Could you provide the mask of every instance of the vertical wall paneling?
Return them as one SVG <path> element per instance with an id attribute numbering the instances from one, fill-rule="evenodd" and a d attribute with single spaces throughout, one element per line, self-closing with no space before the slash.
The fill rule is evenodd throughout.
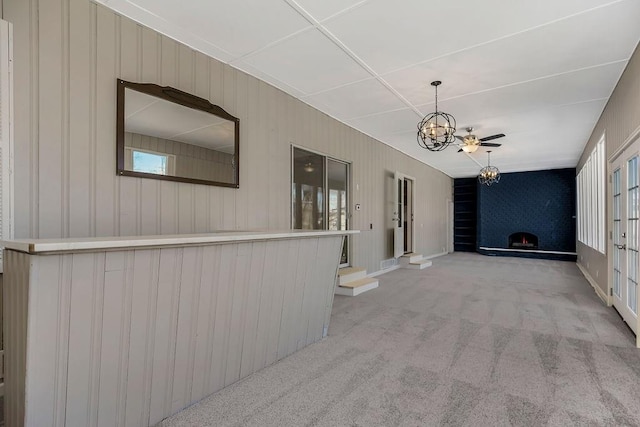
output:
<path id="1" fill-rule="evenodd" d="M 261 290 L 263 283 L 262 273 L 265 266 L 266 242 L 253 242 L 252 246 L 250 262 L 248 266 L 248 282 L 246 292 L 245 292 L 247 304 L 245 311 L 245 318 L 243 330 L 243 338 L 240 362 L 240 379 L 254 372 L 254 358 L 256 351 L 258 337 L 257 336 Z"/>
<path id="2" fill-rule="evenodd" d="M 104 299 L 105 269 L 106 253 L 101 253 L 94 256 L 93 281 L 93 292 L 92 309 L 93 317 L 91 320 L 91 351 L 89 356 L 90 362 L 89 387 L 90 397 L 88 413 L 87 426 L 92 427 L 97 426 L 98 417 L 99 399 L 100 370 L 101 362 L 102 326 Z"/>
<path id="3" fill-rule="evenodd" d="M 38 134 L 43 136 L 38 145 L 39 159 L 47 159 L 39 164 L 38 203 L 38 213 L 40 237 L 64 237 L 63 222 L 63 184 L 65 168 L 63 162 L 63 123 L 65 118 L 63 112 L 67 107 L 66 100 L 68 95 L 63 93 L 68 78 L 65 74 L 65 55 L 68 45 L 63 37 L 65 20 L 64 14 L 65 2 L 61 1 L 45 2 L 39 4 L 39 15 L 58 18 L 38 21 L 38 62 L 42 67 L 45 63 L 46 72 L 38 72 Z M 18 41 L 15 50 L 21 49 Z M 16 74 L 20 72 L 16 63 Z"/>
<path id="4" fill-rule="evenodd" d="M 37 262 L 31 263 L 28 255 L 9 251 L 5 254 L 4 261 L 5 271 L 3 279 L 3 308 L 4 316 L 3 331 L 5 354 L 5 366 L 4 421 L 7 426 L 19 425 L 25 414 L 24 399 L 19 398 L 25 394 L 26 355 L 27 347 L 26 339 L 28 326 L 27 322 L 29 310 L 28 298 L 30 274 L 37 274 L 38 266 Z"/>
<path id="5" fill-rule="evenodd" d="M 198 284 L 199 290 L 197 304 L 197 315 L 196 324 L 193 329 L 196 337 L 201 337 L 195 340 L 194 354 L 193 358 L 190 393 L 188 397 L 189 401 L 193 401 L 208 395 L 208 378 L 210 366 L 207 363 L 211 355 L 210 349 L 214 315 L 212 304 L 215 304 L 215 296 L 217 288 L 215 280 L 215 275 L 217 271 L 219 262 L 219 247 L 215 246 L 208 246 L 203 248 L 203 258 L 199 283 Z"/>
<path id="6" fill-rule="evenodd" d="M 93 106 L 91 101 L 92 95 L 92 88 L 95 84 L 92 71 L 93 50 L 92 13 L 95 9 L 92 5 L 84 0 L 69 0 L 69 76 L 70 80 L 69 89 L 69 112 L 66 118 L 68 129 L 68 167 L 66 171 L 65 188 L 68 198 L 65 202 L 68 221 L 68 235 L 82 237 L 90 236 L 93 232 L 91 228 L 91 205 L 90 200 L 92 191 L 91 166 L 95 153 L 92 152 L 93 148 L 92 118 Z"/>
<path id="7" fill-rule="evenodd" d="M 119 70 L 115 69 L 119 50 L 117 45 L 116 26 L 116 16 L 101 6 L 95 6 L 97 32 L 96 41 L 96 66 L 95 97 L 92 107 L 95 111 L 96 140 L 95 199 L 95 232 L 97 236 L 111 236 L 119 234 L 117 229 L 118 207 L 119 198 L 116 189 L 116 182 L 120 179 L 115 176 L 116 167 L 114 147 L 115 135 L 115 125 L 116 79 L 119 75 Z"/>
<path id="8" fill-rule="evenodd" d="M 272 242 L 265 251 L 264 268 L 262 272 L 261 279 L 262 283 L 259 292 L 259 302 L 257 328 L 255 348 L 253 360 L 253 371 L 256 371 L 266 366 L 266 361 L 269 338 L 269 328 L 272 316 L 272 309 L 275 291 L 273 284 L 277 281 L 275 280 L 277 269 L 277 255 L 272 251 L 281 250 L 282 242 Z"/>
<path id="9" fill-rule="evenodd" d="M 340 236 L 282 240 L 270 240 L 177 248 L 145 249 L 39 255 L 27 255 L 8 250 L 5 307 L 6 312 L 7 372 L 6 417 L 12 425 L 38 426 L 43 425 L 152 425 L 206 396 L 303 347 L 322 338 L 330 315 L 341 242 Z M 23 405 L 21 387 L 25 389 L 28 406 Z"/>
<path id="10" fill-rule="evenodd" d="M 30 369 L 29 373 L 31 377 L 27 376 L 26 391 L 31 391 L 30 379 L 38 379 L 39 387 L 35 388 L 29 404 L 39 408 L 38 413 L 25 420 L 34 425 L 45 425 L 46 421 L 53 420 L 55 416 L 56 394 L 57 389 L 56 376 L 56 367 L 59 355 L 57 328 L 55 333 L 43 333 L 43 325 L 59 325 L 58 305 L 61 285 L 60 280 L 61 263 L 58 256 L 46 259 L 33 261 L 35 270 L 30 272 L 40 275 L 44 274 L 48 277 L 55 278 L 54 282 L 39 290 L 37 298 L 30 298 L 28 312 L 37 313 L 36 316 L 30 316 L 27 334 L 36 338 L 39 346 L 52 356 L 47 359 L 37 358 L 37 349 L 29 349 L 26 362 Z M 9 293 L 9 285 L 6 289 Z M 4 283 L 9 283 L 5 279 Z M 9 343 L 6 348 L 10 348 Z"/>
<path id="11" fill-rule="evenodd" d="M 190 392 L 191 379 L 186 375 L 192 363 L 191 359 L 192 349 L 192 336 L 195 330 L 194 319 L 197 315 L 198 288 L 195 283 L 199 283 L 202 265 L 202 248 L 185 248 L 183 254 L 180 292 L 179 297 L 174 366 L 173 371 L 174 379 L 172 389 L 171 411 L 174 412 L 183 407 L 188 402 L 187 398 Z"/>
<path id="12" fill-rule="evenodd" d="M 78 262 L 73 263 L 70 281 L 72 284 L 69 305 L 69 348 L 74 350 L 68 354 L 68 362 L 69 366 L 66 393 L 67 399 L 65 425 L 88 425 L 91 394 L 90 384 L 87 380 L 87 372 L 92 372 L 92 342 L 93 332 L 92 328 L 95 306 L 89 302 L 93 301 L 95 289 L 94 283 L 96 263 L 95 259 L 99 254 L 79 254 L 75 256 Z"/>
<path id="13" fill-rule="evenodd" d="M 278 342 L 277 359 L 290 355 L 289 340 L 294 328 L 294 314 L 296 302 L 296 269 L 283 267 L 284 279 L 283 277 L 284 289 L 282 303 L 282 312 L 280 321 Z M 305 262 L 300 257 L 300 241 L 290 239 L 288 247 L 288 266 L 297 266 L 299 262 Z"/>
<path id="14" fill-rule="evenodd" d="M 225 374 L 225 386 L 237 381 L 240 377 L 240 367 L 242 356 L 243 332 L 245 324 L 248 285 L 251 262 L 251 252 L 252 246 L 248 243 L 244 243 L 237 246 L 237 254 L 233 262 L 234 274 L 234 279 L 232 283 L 232 294 L 231 303 L 229 307 L 231 311 L 228 331 L 228 347 L 226 359 L 227 360 Z"/>
<path id="15" fill-rule="evenodd" d="M 153 343 L 153 362 L 152 366 L 149 419 L 151 425 L 158 422 L 171 413 L 167 403 L 170 399 L 171 391 L 170 379 L 173 368 L 173 360 L 175 345 L 175 339 L 177 312 L 177 299 L 179 295 L 181 270 L 181 249 L 162 249 L 160 253 L 157 296 L 155 302 L 155 327 Z"/>
<path id="16" fill-rule="evenodd" d="M 366 231 L 371 222 L 374 230 L 352 238 L 352 261 L 372 271 L 379 270 L 381 260 L 388 258 L 383 179 L 385 171 L 398 170 L 415 177 L 425 199 L 419 201 L 416 213 L 417 251 L 426 254 L 439 253 L 445 244 L 445 209 L 432 210 L 432 206 L 441 206 L 450 186 L 450 179 L 441 173 L 358 132 L 269 85 L 161 35 L 88 0 L 6 0 L 3 6 L 4 18 L 14 23 L 15 93 L 16 187 L 29 189 L 16 195 L 16 237 L 65 237 L 189 233 L 209 230 L 259 228 L 290 228 L 290 144 L 294 144 L 352 162 L 352 178 L 361 188 L 352 192 L 351 208 L 356 198 L 363 208 L 352 217 L 352 226 Z M 240 189 L 233 189 L 115 176 L 115 90 L 117 78 L 170 85 L 207 98 L 241 119 Z"/>
<path id="17" fill-rule="evenodd" d="M 295 351 L 307 345 L 308 339 L 309 316 L 313 308 L 313 291 L 320 287 L 316 286 L 312 273 L 313 269 L 312 262 L 302 262 L 297 265 L 296 280 L 301 293 L 299 309 L 296 315 L 296 325 L 295 342 L 292 343 L 292 351 Z M 319 239 L 308 239 L 303 242 L 304 247 L 301 253 L 301 260 L 313 260 L 318 259 L 318 253 L 317 248 Z"/>
<path id="18" fill-rule="evenodd" d="M 134 251 L 134 259 L 132 269 L 133 284 L 131 304 L 132 308 L 129 332 L 129 353 L 135 356 L 130 358 L 127 365 L 126 380 L 126 395 L 146 397 L 148 378 L 151 374 L 151 354 L 149 349 L 153 347 L 154 330 L 152 320 L 155 316 L 155 300 L 152 296 L 156 295 L 158 283 L 157 268 L 159 260 L 159 250 Z M 126 405 L 125 425 L 142 425 L 146 424 L 145 416 L 147 399 L 142 397 Z"/>
<path id="19" fill-rule="evenodd" d="M 216 391 L 224 387 L 225 376 L 226 372 L 226 356 L 228 349 L 228 329 L 230 314 L 232 303 L 232 295 L 234 276 L 235 257 L 237 249 L 235 246 L 224 245 L 220 247 L 221 252 L 217 280 L 218 284 L 215 311 L 215 317 L 214 321 L 215 327 L 213 331 L 213 347 L 211 363 L 210 390 Z"/>
<path id="20" fill-rule="evenodd" d="M 272 300 L 270 314 L 268 322 L 265 359 L 264 364 L 265 366 L 269 365 L 278 360 L 278 354 L 280 330 L 281 319 L 283 314 L 283 302 L 286 290 L 287 276 L 287 267 L 289 265 L 289 242 L 285 240 L 276 243 L 274 248 L 275 258 L 273 263 L 276 267 L 274 272 L 269 270 L 265 273 L 273 274 L 273 278 L 268 279 L 284 285 L 272 288 L 272 293 L 268 296 Z"/>
<path id="21" fill-rule="evenodd" d="M 111 252 L 106 254 L 104 279 L 102 329 L 102 340 L 100 348 L 100 370 L 98 414 L 97 426 L 109 426 L 117 424 L 116 413 L 118 398 L 119 359 L 122 352 L 122 342 L 124 311 L 123 302 L 125 298 L 125 252 Z"/>

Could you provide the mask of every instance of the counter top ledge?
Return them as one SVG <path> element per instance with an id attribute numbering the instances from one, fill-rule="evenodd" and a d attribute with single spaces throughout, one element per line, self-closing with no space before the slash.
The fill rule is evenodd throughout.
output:
<path id="1" fill-rule="evenodd" d="M 108 237 L 67 238 L 57 239 L 21 239 L 0 241 L 0 245 L 7 249 L 33 254 L 56 252 L 93 251 L 158 247 L 199 245 L 211 243 L 228 243 L 254 241 L 322 237 L 341 235 L 358 234 L 358 230 L 329 231 L 313 230 L 264 230 L 230 231 L 223 230 L 209 233 L 170 235 Z"/>

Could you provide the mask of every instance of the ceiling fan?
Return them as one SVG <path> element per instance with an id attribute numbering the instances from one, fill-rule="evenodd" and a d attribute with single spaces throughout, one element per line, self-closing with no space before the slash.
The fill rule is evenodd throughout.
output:
<path id="1" fill-rule="evenodd" d="M 498 143 L 490 143 L 486 142 L 492 140 L 504 137 L 506 135 L 501 133 L 482 138 L 479 138 L 471 133 L 474 129 L 471 127 L 467 127 L 466 130 L 469 133 L 463 137 L 456 135 L 455 134 L 455 138 L 459 139 L 463 144 L 461 148 L 457 151 L 459 152 L 474 153 L 480 146 L 493 147 L 498 147 L 502 145 Z"/>

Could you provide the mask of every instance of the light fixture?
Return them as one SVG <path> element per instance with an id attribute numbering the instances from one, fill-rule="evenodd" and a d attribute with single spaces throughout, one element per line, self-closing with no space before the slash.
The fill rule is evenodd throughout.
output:
<path id="1" fill-rule="evenodd" d="M 463 137 L 463 144 L 464 144 L 461 148 L 464 152 L 468 153 L 472 153 L 476 152 L 481 143 L 477 136 L 470 134 L 474 129 L 471 127 L 465 128 L 469 134 Z"/>
<path id="2" fill-rule="evenodd" d="M 304 164 L 304 170 L 309 173 L 313 172 L 314 171 L 314 167 L 312 163 L 311 162 Z"/>
<path id="3" fill-rule="evenodd" d="M 490 165 L 490 155 L 491 151 L 488 151 L 488 162 L 487 166 L 482 168 L 478 176 L 478 180 L 480 184 L 484 184 L 490 186 L 495 183 L 498 183 L 500 179 L 500 172 L 497 167 Z"/>
<path id="4" fill-rule="evenodd" d="M 437 108 L 437 87 L 443 82 L 439 81 L 434 81 L 430 84 L 435 87 L 435 111 L 427 115 L 419 122 L 418 127 L 417 139 L 420 147 L 433 151 L 440 151 L 446 148 L 450 143 L 454 141 L 454 134 L 456 130 L 456 125 L 455 118 L 451 115 L 443 112 L 439 112 Z"/>

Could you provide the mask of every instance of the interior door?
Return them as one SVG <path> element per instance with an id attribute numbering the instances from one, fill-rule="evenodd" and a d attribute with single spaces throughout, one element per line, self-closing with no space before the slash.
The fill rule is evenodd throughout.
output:
<path id="1" fill-rule="evenodd" d="M 613 266 L 612 282 L 613 304 L 624 320 L 637 335 L 638 279 L 639 258 L 638 235 L 638 226 L 640 210 L 639 175 L 639 160 L 637 142 L 624 152 L 612 165 L 612 211 L 613 227 L 612 231 L 613 247 Z"/>
<path id="2" fill-rule="evenodd" d="M 404 254 L 404 184 L 404 177 L 398 172 L 394 172 L 394 210 L 393 214 L 394 230 L 394 257 L 397 258 Z"/>

